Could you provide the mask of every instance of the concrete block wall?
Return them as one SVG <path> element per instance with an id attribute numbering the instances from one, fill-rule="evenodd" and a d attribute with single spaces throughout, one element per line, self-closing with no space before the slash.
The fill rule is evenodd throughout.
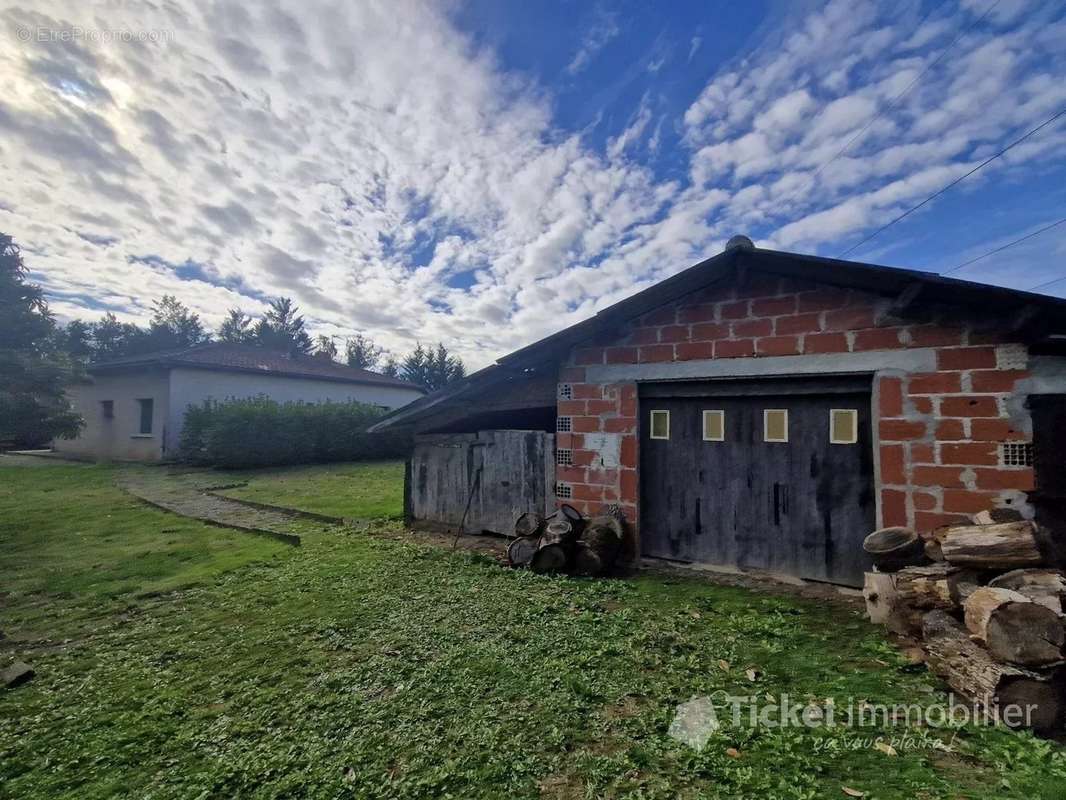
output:
<path id="1" fill-rule="evenodd" d="M 558 434 L 557 447 L 572 450 L 573 465 L 557 467 L 557 482 L 570 486 L 571 503 L 586 513 L 595 513 L 605 504 L 618 503 L 633 523 L 639 522 L 637 373 L 646 365 L 686 362 L 685 379 L 698 378 L 703 364 L 710 375 L 723 359 L 735 359 L 738 376 L 762 374 L 751 367 L 755 360 L 772 357 L 786 375 L 808 356 L 844 355 L 874 374 L 873 414 L 879 517 L 881 525 L 909 525 L 925 531 L 991 506 L 1007 506 L 1029 511 L 1025 493 L 1033 488 L 1032 468 L 1001 466 L 1000 443 L 1030 440 L 1030 420 L 1018 388 L 1029 378 L 1027 349 L 1003 336 L 977 331 L 962 318 L 940 323 L 902 320 L 893 314 L 890 300 L 858 291 L 799 283 L 785 278 L 755 274 L 742 287 L 715 287 L 644 315 L 616 336 L 575 348 L 559 376 L 560 385 L 568 387 L 569 399 L 559 399 L 558 415 L 570 419 L 571 432 Z M 880 368 L 886 351 L 921 351 L 923 371 Z M 608 464 L 597 448 L 605 432 L 621 436 L 618 462 Z M 632 364 L 634 380 L 618 380 Z M 614 377 L 608 382 L 595 376 L 606 371 Z"/>

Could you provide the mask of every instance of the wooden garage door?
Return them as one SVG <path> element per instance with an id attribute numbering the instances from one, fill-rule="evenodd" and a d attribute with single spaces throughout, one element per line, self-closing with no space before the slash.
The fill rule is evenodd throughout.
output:
<path id="1" fill-rule="evenodd" d="M 641 538 L 644 555 L 694 562 L 767 570 L 803 578 L 859 587 L 869 563 L 860 545 L 875 522 L 869 382 L 852 379 L 829 379 L 816 381 L 651 385 L 641 392 Z"/>

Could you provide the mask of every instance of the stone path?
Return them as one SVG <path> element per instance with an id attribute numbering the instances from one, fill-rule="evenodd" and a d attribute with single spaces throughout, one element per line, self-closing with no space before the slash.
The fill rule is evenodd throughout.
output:
<path id="1" fill-rule="evenodd" d="M 161 467 L 125 469 L 119 472 L 117 482 L 123 490 L 152 505 L 174 513 L 208 523 L 274 537 L 295 545 L 300 545 L 300 536 L 293 532 L 294 522 L 292 516 L 276 511 L 253 507 L 234 500 L 212 495 L 208 491 L 234 486 L 233 482 L 208 471 Z"/>

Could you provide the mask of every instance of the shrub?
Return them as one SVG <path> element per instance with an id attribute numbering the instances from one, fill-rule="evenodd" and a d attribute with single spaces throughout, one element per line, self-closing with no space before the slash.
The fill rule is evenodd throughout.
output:
<path id="1" fill-rule="evenodd" d="M 379 408 L 359 403 L 279 403 L 264 396 L 247 399 L 233 399 L 222 402 L 210 401 L 187 409 L 179 444 L 179 458 L 190 463 L 235 468 L 401 457 L 411 452 L 411 438 L 409 433 L 367 433 L 366 428 L 384 414 Z"/>

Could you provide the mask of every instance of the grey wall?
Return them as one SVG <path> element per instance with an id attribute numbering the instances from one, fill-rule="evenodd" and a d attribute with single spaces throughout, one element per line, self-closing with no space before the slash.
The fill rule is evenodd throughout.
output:
<path id="1" fill-rule="evenodd" d="M 85 420 L 85 425 L 78 437 L 72 440 L 57 439 L 53 443 L 56 451 L 74 456 L 99 460 L 158 460 L 163 456 L 162 445 L 166 434 L 169 441 L 168 420 L 169 385 L 167 373 L 163 370 L 144 370 L 135 374 L 95 377 L 89 383 L 76 385 L 67 389 L 67 396 L 73 407 Z M 154 402 L 152 434 L 140 435 L 140 409 L 137 399 L 152 398 Z M 101 403 L 106 400 L 113 401 L 114 415 L 109 421 L 103 417 Z"/>

